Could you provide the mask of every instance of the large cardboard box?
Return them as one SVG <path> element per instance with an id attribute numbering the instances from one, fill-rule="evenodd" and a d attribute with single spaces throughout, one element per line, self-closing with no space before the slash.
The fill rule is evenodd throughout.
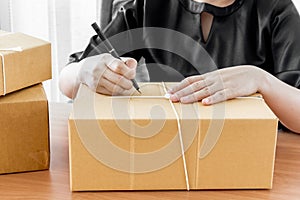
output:
<path id="1" fill-rule="evenodd" d="M 46 80 L 51 79 L 51 47 L 50 43 L 27 35 L 20 33 L 11 33 L 0 31 L 0 96 L 21 89 L 41 82 Z"/>
<path id="2" fill-rule="evenodd" d="M 83 85 L 80 88 L 74 103 L 73 111 L 69 119 L 70 176 L 71 190 L 76 191 L 103 190 L 159 190 L 234 189 L 268 189 L 272 187 L 275 150 L 277 134 L 277 119 L 261 97 L 256 96 L 244 98 L 239 98 L 211 106 L 204 106 L 200 103 L 188 104 L 172 103 L 164 97 L 165 93 L 161 83 L 150 83 L 141 85 L 142 97 L 112 97 L 96 94 Z"/>
<path id="3" fill-rule="evenodd" d="M 48 105 L 44 90 L 41 84 L 39 84 L 7 95 L 3 97 L 0 97 L 0 174 L 30 171 L 49 169 L 49 140 Z"/>

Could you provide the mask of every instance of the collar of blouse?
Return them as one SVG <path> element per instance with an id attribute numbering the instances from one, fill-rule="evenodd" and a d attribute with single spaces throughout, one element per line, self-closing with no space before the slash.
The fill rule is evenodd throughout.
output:
<path id="1" fill-rule="evenodd" d="M 192 0 L 181 0 L 179 1 L 183 4 L 186 9 L 193 13 L 194 13 L 198 14 L 203 12 L 207 12 L 215 16 L 226 16 L 231 14 L 241 7 L 244 1 L 245 0 L 236 0 L 231 4 L 227 6 L 223 7 L 218 7 L 204 2 L 200 2 Z"/>

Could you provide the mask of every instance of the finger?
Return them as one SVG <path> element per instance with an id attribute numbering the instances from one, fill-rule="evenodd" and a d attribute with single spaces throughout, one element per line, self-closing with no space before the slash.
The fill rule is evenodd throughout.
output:
<path id="1" fill-rule="evenodd" d="M 96 90 L 96 92 L 101 94 L 108 95 L 112 95 L 110 91 L 109 91 L 105 88 L 101 86 L 99 86 Z"/>
<path id="2" fill-rule="evenodd" d="M 205 105 L 210 105 L 225 101 L 231 98 L 230 97 L 228 94 L 229 94 L 229 90 L 227 89 L 223 90 L 221 90 L 215 93 L 214 94 L 203 99 L 202 102 Z"/>
<path id="3" fill-rule="evenodd" d="M 102 82 L 98 85 L 101 87 L 104 87 L 108 92 L 109 90 L 109 94 L 112 95 L 119 95 L 123 93 L 124 93 L 124 89 L 118 85 L 115 84 L 111 82 L 105 78 L 103 78 L 99 81 Z"/>
<path id="4" fill-rule="evenodd" d="M 128 90 L 124 90 L 122 94 L 123 95 L 130 96 L 134 96 L 139 95 L 139 94 L 134 87 L 130 87 L 132 88 Z"/>
<path id="5" fill-rule="evenodd" d="M 108 90 L 104 87 L 102 86 L 98 86 L 98 89 L 97 87 L 96 92 L 101 94 L 108 95 L 116 95 L 118 94 L 112 94 L 112 92 Z M 118 95 L 127 95 L 128 96 L 137 95 L 139 94 L 135 92 L 137 91 L 132 87 L 132 88 L 128 90 L 124 90 L 119 93 Z"/>
<path id="6" fill-rule="evenodd" d="M 135 68 L 133 69 L 129 67 L 122 61 L 118 59 L 114 58 L 113 58 L 106 62 L 106 66 L 114 72 L 123 76 L 127 78 L 128 79 L 134 79 L 135 75 Z"/>
<path id="7" fill-rule="evenodd" d="M 136 69 L 137 65 L 137 61 L 135 59 L 127 57 L 123 57 L 121 58 L 124 63 L 125 61 L 125 63 L 128 67 L 132 69 Z"/>
<path id="8" fill-rule="evenodd" d="M 207 85 L 207 82 L 205 81 L 203 81 L 206 85 L 201 89 L 190 94 L 182 97 L 179 100 L 180 102 L 185 103 L 192 103 L 198 101 L 200 101 L 205 98 L 211 96 L 216 93 L 220 91 L 225 90 L 225 89 L 222 83 L 218 82 L 210 84 L 212 85 Z"/>
<path id="9" fill-rule="evenodd" d="M 211 92 L 209 87 L 206 87 L 201 90 L 188 95 L 180 98 L 180 102 L 183 103 L 187 104 L 188 103 L 192 103 L 200 101 L 204 98 L 205 98 L 211 95 Z"/>
<path id="10" fill-rule="evenodd" d="M 189 85 L 181 90 L 177 91 L 177 92 L 170 96 L 170 99 L 175 102 L 180 100 L 182 98 L 186 96 L 188 96 L 195 93 L 196 92 L 202 90 L 202 89 L 207 90 L 208 90 L 206 82 L 203 80 L 199 80 L 201 81 L 197 81 Z"/>
<path id="11" fill-rule="evenodd" d="M 168 91 L 171 94 L 173 94 L 187 87 L 195 82 L 202 80 L 203 80 L 203 77 L 198 75 L 199 76 L 193 76 L 186 78 L 183 80 L 177 85 L 172 88 Z"/>
<path id="12" fill-rule="evenodd" d="M 132 81 L 129 81 L 131 80 L 125 78 L 125 77 L 120 75 L 120 74 L 115 73 L 108 68 L 107 68 L 103 74 L 103 77 L 110 81 L 111 82 L 117 85 L 118 85 L 124 89 L 127 90 L 131 89 L 133 86 Z"/>

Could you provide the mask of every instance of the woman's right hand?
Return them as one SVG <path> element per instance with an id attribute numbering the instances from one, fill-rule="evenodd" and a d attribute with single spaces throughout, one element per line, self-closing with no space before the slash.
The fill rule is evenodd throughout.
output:
<path id="1" fill-rule="evenodd" d="M 110 95 L 126 95 L 131 94 L 134 90 L 133 85 L 131 79 L 134 79 L 136 74 L 137 61 L 132 58 L 122 58 L 122 61 L 114 57 L 111 54 L 106 53 L 86 58 L 79 62 L 80 68 L 78 74 L 78 78 L 80 82 L 86 85 L 94 91 L 101 94 Z"/>

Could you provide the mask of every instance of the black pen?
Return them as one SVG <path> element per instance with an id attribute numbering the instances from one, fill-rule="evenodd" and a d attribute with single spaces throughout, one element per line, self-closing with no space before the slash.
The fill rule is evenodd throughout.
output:
<path id="1" fill-rule="evenodd" d="M 120 59 L 121 60 L 120 56 L 118 54 L 114 48 L 106 37 L 102 32 L 96 22 L 91 25 L 96 32 L 97 34 L 104 44 L 105 47 L 110 54 L 116 58 Z M 133 79 L 131 80 L 135 89 L 140 93 L 141 93 L 139 89 L 139 87 L 135 79 Z"/>

